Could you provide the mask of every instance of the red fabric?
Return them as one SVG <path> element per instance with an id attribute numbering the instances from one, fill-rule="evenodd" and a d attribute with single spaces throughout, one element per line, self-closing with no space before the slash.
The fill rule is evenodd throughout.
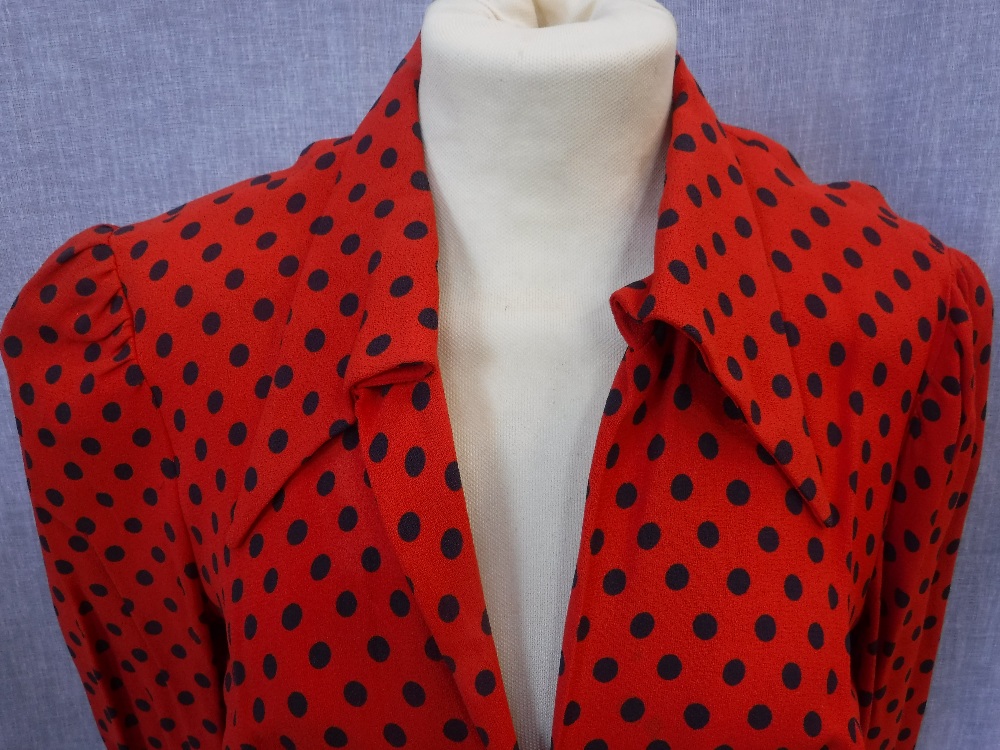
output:
<path id="1" fill-rule="evenodd" d="M 245 180 L 134 224 L 95 224 L 64 241 L 25 284 L 0 331 L 29 487 L 57 616 L 108 748 L 362 748 L 517 747 L 484 600 L 437 359 L 437 240 L 417 117 L 420 35 L 354 134 L 310 143 L 291 166 Z M 858 181 L 813 183 L 786 148 L 760 133 L 719 122 L 683 59 L 678 55 L 654 273 L 614 292 L 609 306 L 623 337 L 621 364 L 610 386 L 589 473 L 579 554 L 565 626 L 551 738 L 557 750 L 704 748 L 914 748 L 924 711 L 959 542 L 980 460 L 987 399 L 993 299 L 982 270 L 970 257 L 892 211 L 876 188 Z"/>

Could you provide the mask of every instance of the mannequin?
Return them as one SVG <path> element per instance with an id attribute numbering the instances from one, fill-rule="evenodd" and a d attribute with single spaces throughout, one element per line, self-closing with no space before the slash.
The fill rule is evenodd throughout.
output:
<path id="1" fill-rule="evenodd" d="M 567 607 L 580 542 L 586 485 L 599 423 L 609 388 L 626 346 L 608 307 L 611 291 L 652 272 L 654 235 L 662 189 L 676 46 L 674 17 L 654 0 L 481 0 L 436 0 L 426 11 L 421 31 L 423 60 L 418 99 L 422 135 L 439 236 L 440 319 L 439 358 L 490 619 L 521 750 L 547 750 Z"/>

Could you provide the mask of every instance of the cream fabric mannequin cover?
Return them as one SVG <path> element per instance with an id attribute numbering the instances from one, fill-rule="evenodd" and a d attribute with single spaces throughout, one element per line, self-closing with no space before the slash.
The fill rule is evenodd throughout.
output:
<path id="1" fill-rule="evenodd" d="M 666 135 L 677 41 L 675 18 L 654 0 L 437 0 L 427 7 L 421 30 L 422 67 L 418 101 L 427 168 L 439 236 L 440 321 L 439 356 L 465 494 L 493 632 L 521 750 L 548 750 L 564 624 L 581 534 L 586 485 L 604 403 L 625 345 L 609 307 L 610 292 L 651 272 L 658 203 L 663 188 Z"/>

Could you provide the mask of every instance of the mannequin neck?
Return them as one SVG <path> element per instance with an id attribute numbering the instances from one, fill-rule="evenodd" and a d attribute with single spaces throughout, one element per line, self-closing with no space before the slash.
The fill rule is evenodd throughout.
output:
<path id="1" fill-rule="evenodd" d="M 427 9 L 421 31 L 422 64 L 418 100 L 427 167 L 443 236 L 471 248 L 472 277 L 483 280 L 481 294 L 549 283 L 541 272 L 558 268 L 563 288 L 579 283 L 609 290 L 636 277 L 636 270 L 611 271 L 620 255 L 638 215 L 650 214 L 640 206 L 658 201 L 663 183 L 664 136 L 671 102 L 677 31 L 673 16 L 654 0 L 599 0 L 587 3 L 570 0 L 435 0 Z M 546 253 L 548 268 L 512 261 L 511 254 Z M 652 262 L 651 239 L 644 255 Z"/>
<path id="2" fill-rule="evenodd" d="M 440 293 L 437 342 L 463 487 L 508 698 L 521 748 L 549 748 L 562 630 L 580 536 L 585 488 L 596 433 L 625 344 L 608 302 L 611 292 L 653 271 L 657 215 L 662 193 L 676 49 L 673 17 L 654 0 L 435 0 L 427 9 L 421 31 L 421 70 L 418 95 L 420 128 L 437 229 Z"/>

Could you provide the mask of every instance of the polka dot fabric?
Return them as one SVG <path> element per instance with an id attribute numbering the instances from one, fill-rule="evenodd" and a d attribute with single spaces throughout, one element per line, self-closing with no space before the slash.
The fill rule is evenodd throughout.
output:
<path id="1" fill-rule="evenodd" d="M 311 142 L 287 169 L 255 176 L 140 222 L 94 225 L 65 240 L 22 288 L 0 331 L 25 470 L 56 615 L 107 747 L 251 750 L 337 748 L 518 748 L 485 602 L 437 359 L 437 241 L 417 116 L 420 34 L 353 135 Z M 857 181 L 814 183 L 787 149 L 760 133 L 721 123 L 678 54 L 653 273 L 613 292 L 608 305 L 623 337 L 621 362 L 608 392 L 589 472 L 578 556 L 565 623 L 550 746 L 558 750 L 910 749 L 915 746 L 926 703 L 961 535 L 982 453 L 994 304 L 984 273 L 970 257 L 893 212 L 878 189 Z"/>

